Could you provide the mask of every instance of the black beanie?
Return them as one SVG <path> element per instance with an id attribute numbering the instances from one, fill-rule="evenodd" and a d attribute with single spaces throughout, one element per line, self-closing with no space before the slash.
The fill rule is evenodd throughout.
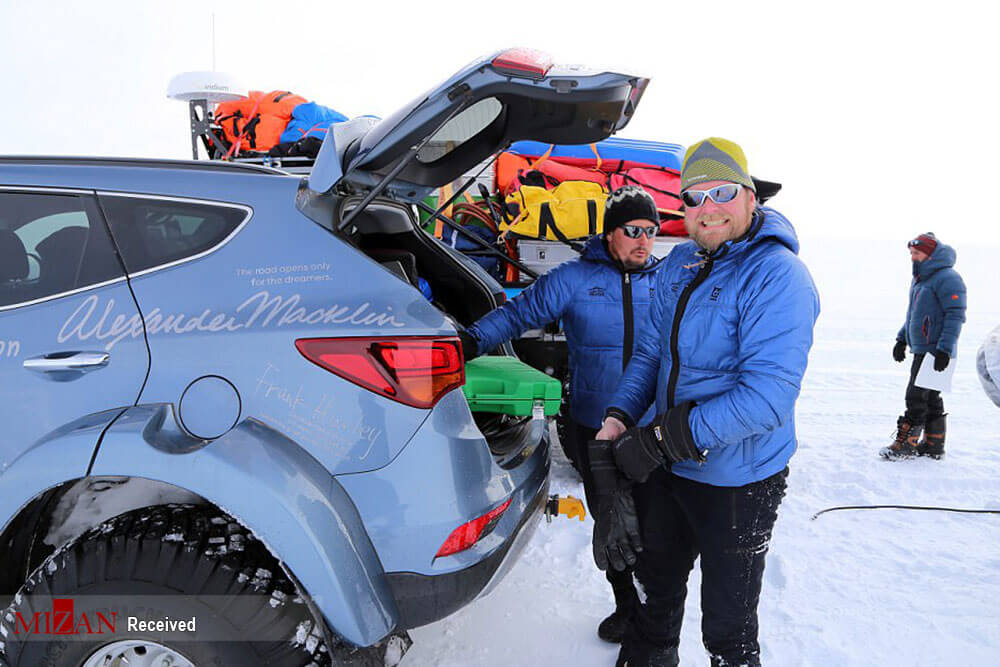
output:
<path id="1" fill-rule="evenodd" d="M 604 215 L 604 233 L 610 233 L 624 224 L 636 219 L 647 220 L 659 225 L 659 216 L 654 199 L 643 188 L 632 185 L 626 185 L 616 190 L 609 195 L 606 201 Z"/>

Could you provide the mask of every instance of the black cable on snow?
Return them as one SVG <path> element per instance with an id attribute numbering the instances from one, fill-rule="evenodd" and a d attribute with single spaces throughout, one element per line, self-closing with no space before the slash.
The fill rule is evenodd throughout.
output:
<path id="1" fill-rule="evenodd" d="M 958 513 L 985 514 L 1000 514 L 1000 510 L 978 509 L 968 509 L 944 507 L 928 506 L 894 505 L 855 505 L 851 506 L 840 506 L 828 508 L 814 514 L 810 520 L 814 520 L 821 515 L 830 512 L 844 510 L 887 509 L 919 510 L 926 511 L 938 511 Z"/>

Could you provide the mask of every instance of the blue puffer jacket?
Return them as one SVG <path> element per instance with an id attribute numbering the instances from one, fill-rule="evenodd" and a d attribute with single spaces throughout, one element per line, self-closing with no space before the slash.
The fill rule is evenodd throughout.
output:
<path id="1" fill-rule="evenodd" d="M 638 340 L 636 352 L 610 404 L 630 416 L 640 414 L 655 400 L 657 414 L 687 402 L 697 402 L 687 419 L 695 443 L 708 454 L 704 465 L 690 461 L 672 465 L 672 471 L 679 476 L 718 486 L 741 486 L 767 477 L 784 469 L 796 448 L 794 410 L 813 337 L 813 327 L 820 311 L 818 294 L 808 270 L 797 256 L 799 244 L 791 224 L 775 210 L 764 208 L 756 211 L 748 236 L 724 244 L 707 258 L 692 241 L 673 249 L 661 269 L 647 333 Z"/>
<path id="2" fill-rule="evenodd" d="M 913 277 L 909 294 L 909 303 L 905 322 L 896 339 L 906 341 L 914 353 L 925 353 L 940 350 L 952 357 L 956 356 L 958 339 L 962 325 L 965 321 L 966 301 L 966 287 L 960 275 L 953 269 L 956 259 L 956 252 L 952 247 L 938 242 L 936 248 L 928 258 L 921 262 L 913 262 Z"/>
<path id="3" fill-rule="evenodd" d="M 650 305 L 656 274 L 661 262 L 650 259 L 644 268 L 626 273 L 609 255 L 602 236 L 598 235 L 588 241 L 581 257 L 562 264 L 544 275 L 519 295 L 477 321 L 468 331 L 477 341 L 480 352 L 484 353 L 526 331 L 562 319 L 568 347 L 571 378 L 570 391 L 570 412 L 574 421 L 591 428 L 599 428 L 609 399 L 623 373 L 623 354 L 626 347 L 631 352 L 635 335 L 648 326 Z M 626 328 L 626 314 L 629 310 L 631 314 Z"/>

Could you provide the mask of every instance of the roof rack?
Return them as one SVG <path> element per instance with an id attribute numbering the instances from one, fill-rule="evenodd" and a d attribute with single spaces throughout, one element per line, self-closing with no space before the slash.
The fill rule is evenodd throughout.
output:
<path id="1" fill-rule="evenodd" d="M 262 154 L 233 158 L 228 155 L 230 147 L 222 128 L 213 117 L 212 107 L 214 103 L 236 100 L 246 96 L 247 88 L 227 73 L 212 71 L 197 71 L 178 74 L 169 83 L 167 93 L 168 98 L 188 103 L 193 160 L 199 161 L 199 142 L 210 162 L 236 164 L 276 169 L 286 173 L 309 175 L 315 162 L 314 158 L 300 156 L 290 157 L 281 157 Z"/>
<path id="2" fill-rule="evenodd" d="M 315 162 L 314 158 L 299 156 L 274 156 L 262 155 L 255 157 L 244 157 L 232 159 L 228 161 L 215 160 L 216 162 L 245 165 L 278 170 L 284 173 L 310 175 Z"/>
<path id="3" fill-rule="evenodd" d="M 273 175 L 287 175 L 290 170 L 278 168 L 258 162 L 254 163 L 248 161 L 188 160 L 178 160 L 147 158 L 99 157 L 22 155 L 24 156 L 0 156 L 0 164 L 51 164 L 90 166 L 118 166 L 185 169 L 207 171 L 229 171 L 240 170 Z"/>

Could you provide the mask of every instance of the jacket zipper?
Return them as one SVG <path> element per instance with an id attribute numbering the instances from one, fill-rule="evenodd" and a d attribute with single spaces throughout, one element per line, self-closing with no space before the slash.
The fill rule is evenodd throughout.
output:
<path id="1" fill-rule="evenodd" d="M 628 364 L 632 355 L 633 349 L 634 327 L 631 281 L 630 274 L 627 270 L 623 271 L 622 284 L 624 328 L 623 363 L 622 367 L 624 371 Z"/>
<path id="2" fill-rule="evenodd" d="M 679 375 L 679 350 L 678 341 L 680 325 L 687 305 L 693 291 L 705 281 L 712 270 L 714 259 L 709 257 L 702 266 L 692 281 L 685 288 L 680 295 L 674 317 L 671 330 L 670 351 L 672 364 L 667 387 L 667 408 L 675 407 L 675 393 Z"/>

